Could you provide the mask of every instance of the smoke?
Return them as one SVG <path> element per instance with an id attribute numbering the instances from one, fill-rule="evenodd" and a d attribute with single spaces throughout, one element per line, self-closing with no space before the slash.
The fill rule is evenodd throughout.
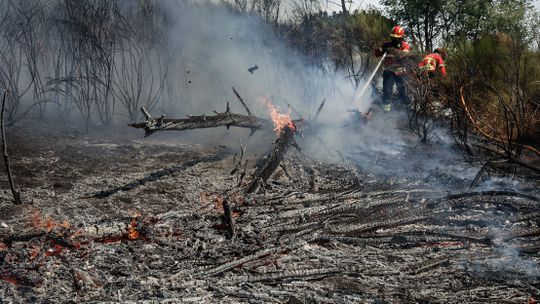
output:
<path id="1" fill-rule="evenodd" d="M 328 98 L 328 104 L 344 106 L 342 96 L 352 96 L 353 87 L 350 81 L 344 80 L 346 75 L 341 74 L 329 75 L 317 68 L 304 65 L 302 57 L 293 50 L 286 47 L 271 27 L 258 17 L 238 14 L 222 5 L 216 5 L 209 2 L 202 4 L 187 3 L 181 6 L 166 2 L 166 11 L 175 22 L 169 34 L 175 59 L 174 65 L 176 74 L 171 77 L 179 88 L 178 99 L 171 105 L 174 115 L 188 112 L 199 113 L 211 111 L 219 107 L 224 108 L 226 101 L 230 101 L 235 112 L 244 111 L 232 93 L 231 87 L 235 87 L 257 115 L 268 117 L 264 104 L 258 99 L 265 97 L 287 110 L 286 102 L 298 110 L 298 114 L 306 117 L 314 111 L 323 98 Z M 249 68 L 254 68 L 250 73 Z"/>
<path id="2" fill-rule="evenodd" d="M 307 64 L 301 54 L 287 46 L 275 32 L 274 28 L 258 17 L 238 13 L 224 6 L 207 2 L 186 2 L 169 1 L 159 3 L 172 22 L 168 35 L 170 52 L 169 77 L 170 86 L 174 89 L 163 97 L 163 101 L 153 111 L 166 113 L 170 117 L 182 117 L 188 114 L 193 115 L 210 114 L 214 111 L 223 111 L 228 101 L 233 112 L 246 114 L 244 109 L 232 92 L 234 86 L 255 115 L 269 119 L 268 110 L 263 100 L 269 100 L 284 113 L 290 113 L 293 119 L 303 118 L 309 123 L 322 101 L 326 100 L 325 106 L 318 119 L 320 123 L 331 125 L 327 130 L 333 134 L 339 131 L 334 128 L 350 117 L 347 109 L 355 90 L 354 85 L 343 71 L 329 72 Z M 190 132 L 221 143 L 237 143 L 242 140 L 247 141 L 248 130 L 232 130 L 216 129 Z M 355 105 L 365 111 L 369 106 L 371 99 L 365 98 Z M 263 134 L 264 138 L 248 139 L 252 142 L 258 140 L 267 144 L 273 139 L 273 135 Z"/>
<path id="3" fill-rule="evenodd" d="M 512 279 L 516 280 L 521 279 L 525 279 L 531 283 L 538 283 L 540 279 L 540 267 L 537 261 L 533 258 L 522 255 L 515 247 L 506 240 L 503 231 L 508 231 L 508 227 L 504 227 L 505 223 L 499 219 L 492 219 L 492 221 L 486 223 L 490 229 L 494 238 L 494 242 L 496 245 L 493 255 L 489 256 L 484 260 L 470 262 L 473 270 L 477 275 L 488 279 L 503 280 Z M 501 221 L 497 226 L 497 220 Z"/>
<path id="4" fill-rule="evenodd" d="M 444 191 L 468 189 L 480 167 L 464 164 L 460 153 L 453 145 L 453 139 L 442 126 L 436 129 L 429 144 L 419 144 L 418 138 L 408 131 L 408 118 L 404 111 L 384 114 L 374 103 L 369 89 L 354 104 L 362 113 L 371 110 L 369 119 L 364 119 L 360 114 L 348 111 L 356 89 L 345 73 L 339 70 L 330 72 L 306 64 L 301 54 L 288 47 L 267 23 L 259 17 L 239 14 L 222 5 L 189 3 L 182 6 L 176 6 L 168 2 L 166 9 L 174 23 L 170 32 L 170 39 L 175 60 L 174 67 L 173 86 L 178 88 L 177 96 L 169 99 L 173 101 L 163 112 L 176 117 L 188 114 L 197 115 L 215 110 L 223 111 L 228 100 L 234 112 L 245 113 L 230 88 L 235 86 L 255 115 L 268 118 L 268 111 L 263 101 L 268 99 L 284 112 L 290 112 L 294 119 L 304 118 L 306 122 L 305 137 L 300 140 L 307 155 L 318 160 L 353 163 L 365 171 L 387 178 L 397 178 L 414 183 L 423 183 Z M 194 132 L 214 141 L 233 144 L 242 140 L 246 144 L 248 130 L 217 130 Z M 248 149 L 268 147 L 274 135 L 271 133 L 251 140 Z M 315 123 L 314 116 L 323 99 L 326 103 Z"/>

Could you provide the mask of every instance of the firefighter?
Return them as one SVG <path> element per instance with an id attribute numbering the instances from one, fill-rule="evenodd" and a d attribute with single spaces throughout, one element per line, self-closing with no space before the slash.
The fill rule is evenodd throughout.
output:
<path id="1" fill-rule="evenodd" d="M 387 112 L 391 111 L 392 105 L 391 107 L 390 97 L 392 94 L 394 84 L 396 85 L 399 93 L 399 98 L 403 104 L 408 104 L 408 98 L 406 90 L 406 82 L 405 75 L 407 71 L 404 60 L 410 51 L 410 47 L 408 43 L 404 41 L 405 31 L 401 26 L 395 26 L 392 30 L 390 36 L 392 37 L 391 41 L 385 42 L 382 46 L 375 50 L 375 56 L 380 57 L 387 53 L 383 63 L 383 110 Z"/>
<path id="2" fill-rule="evenodd" d="M 429 77 L 433 77 L 439 70 L 441 77 L 446 77 L 447 72 L 445 67 L 444 60 L 446 56 L 446 51 L 440 48 L 436 48 L 433 53 L 427 55 L 422 59 L 418 65 L 420 70 L 425 72 Z"/>
<path id="3" fill-rule="evenodd" d="M 420 72 L 419 78 L 422 83 L 429 88 L 431 92 L 430 97 L 428 100 L 429 106 L 434 115 L 436 113 L 443 116 L 448 116 L 451 114 L 451 110 L 444 105 L 444 100 L 442 100 L 441 95 L 440 79 L 446 77 L 447 73 L 444 61 L 447 52 L 441 48 L 437 48 L 431 53 L 424 56 L 422 60 L 417 64 Z"/>

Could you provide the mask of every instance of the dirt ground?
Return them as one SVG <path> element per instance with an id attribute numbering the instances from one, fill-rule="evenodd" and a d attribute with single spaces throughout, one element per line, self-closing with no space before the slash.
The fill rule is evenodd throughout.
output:
<path id="1" fill-rule="evenodd" d="M 331 163 L 315 161 L 291 148 L 282 167 L 277 171 L 263 191 L 252 195 L 243 192 L 253 170 L 252 165 L 243 179 L 236 173 L 231 173 L 239 159 L 238 147 L 206 144 L 181 134 L 155 135 L 144 139 L 140 131 L 122 127 L 84 134 L 72 128 L 35 123 L 29 127 L 8 128 L 8 142 L 16 183 L 22 190 L 23 206 L 13 205 L 2 162 L 0 180 L 0 296 L 2 303 L 113 302 L 174 303 L 180 302 L 227 303 L 525 303 L 532 297 L 540 296 L 540 269 L 538 265 L 540 244 L 538 181 L 532 181 L 518 190 L 480 191 L 462 194 L 450 194 L 413 178 L 391 179 L 379 176 L 349 162 Z M 232 208 L 233 236 L 223 215 L 226 203 Z M 251 164 L 260 156 L 249 155 Z"/>

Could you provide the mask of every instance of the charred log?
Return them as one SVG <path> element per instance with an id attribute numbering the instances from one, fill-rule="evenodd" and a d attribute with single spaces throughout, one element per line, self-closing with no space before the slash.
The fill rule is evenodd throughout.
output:
<path id="1" fill-rule="evenodd" d="M 294 139 L 295 129 L 288 126 L 285 126 L 279 136 L 274 143 L 274 147 L 266 162 L 260 169 L 256 171 L 253 179 L 246 191 L 249 193 L 253 193 L 263 184 L 270 178 L 280 165 L 281 162 L 284 158 L 284 156 L 288 149 L 289 145 L 294 145 L 298 147 Z"/>
<path id="2" fill-rule="evenodd" d="M 224 113 L 215 112 L 215 115 L 209 116 L 204 115 L 196 116 L 188 116 L 188 118 L 182 119 L 166 119 L 164 114 L 158 118 L 152 117 L 145 108 L 141 108 L 141 109 L 147 121 L 143 122 L 130 123 L 129 126 L 136 128 L 142 128 L 145 132 L 145 136 L 148 136 L 157 131 L 161 131 L 172 130 L 179 131 L 197 129 L 223 127 L 223 126 L 228 128 L 233 127 L 245 128 L 250 129 L 252 134 L 256 131 L 267 127 L 270 128 L 272 124 L 266 120 L 257 116 L 237 114 L 230 111 L 229 105 L 227 102 L 227 109 Z"/>

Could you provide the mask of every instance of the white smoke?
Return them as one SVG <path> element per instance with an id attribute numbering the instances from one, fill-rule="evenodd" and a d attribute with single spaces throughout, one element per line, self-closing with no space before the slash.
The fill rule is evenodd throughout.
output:
<path id="1" fill-rule="evenodd" d="M 189 112 L 201 113 L 223 108 L 228 100 L 236 112 L 244 111 L 232 93 L 231 87 L 235 87 L 257 115 L 267 116 L 266 110 L 258 97 L 267 97 L 280 106 L 287 107 L 285 100 L 302 115 L 307 116 L 315 111 L 320 102 L 326 97 L 328 106 L 323 114 L 328 117 L 338 115 L 346 115 L 346 103 L 343 99 L 352 97 L 354 88 L 351 82 L 345 79 L 346 75 L 338 73 L 329 75 L 319 69 L 305 65 L 301 55 L 290 49 L 275 35 L 272 28 L 258 17 L 238 14 L 223 6 L 208 3 L 175 5 L 168 1 L 167 11 L 175 21 L 170 36 L 175 59 L 173 80 L 178 87 L 178 98 L 172 106 L 175 115 Z M 248 68 L 257 67 L 251 74 Z M 337 111 L 341 107 L 344 111 Z"/>

